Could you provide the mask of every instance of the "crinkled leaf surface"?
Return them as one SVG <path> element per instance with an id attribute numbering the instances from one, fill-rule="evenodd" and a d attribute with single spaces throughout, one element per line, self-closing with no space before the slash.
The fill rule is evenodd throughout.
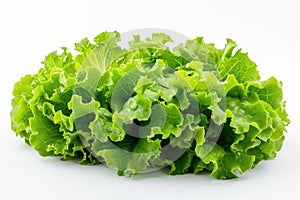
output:
<path id="1" fill-rule="evenodd" d="M 118 45 L 122 36 L 116 32 L 104 32 L 95 37 L 93 42 L 86 38 L 75 44 L 76 53 L 71 53 L 64 47 L 47 55 L 42 63 L 43 67 L 35 75 L 26 75 L 15 84 L 12 101 L 11 128 L 42 156 L 61 156 L 61 160 L 78 159 L 80 164 L 89 164 L 106 163 L 107 167 L 115 168 L 119 175 L 135 175 L 153 167 L 157 169 L 168 167 L 171 175 L 208 171 L 213 178 L 222 179 L 236 178 L 242 173 L 256 166 L 260 161 L 275 157 L 283 145 L 285 128 L 289 123 L 283 100 L 282 83 L 273 77 L 264 81 L 260 79 L 256 64 L 237 45 L 233 40 L 228 38 L 224 48 L 218 49 L 213 44 L 205 43 L 201 36 L 170 49 L 168 45 L 172 40 L 171 36 L 161 33 L 154 33 L 144 40 L 138 35 L 134 36 L 127 50 Z"/>

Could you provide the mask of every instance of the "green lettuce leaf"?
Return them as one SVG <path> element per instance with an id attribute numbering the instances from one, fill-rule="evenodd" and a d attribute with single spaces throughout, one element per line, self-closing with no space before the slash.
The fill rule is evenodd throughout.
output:
<path id="1" fill-rule="evenodd" d="M 173 48 L 168 47 L 172 40 L 171 36 L 161 33 L 153 33 L 151 37 L 143 39 L 138 35 L 134 36 L 127 49 L 120 46 L 121 34 L 115 31 L 99 33 L 92 42 L 86 38 L 75 44 L 75 52 L 71 53 L 66 47 L 48 54 L 42 63 L 42 67 L 36 74 L 24 76 L 14 85 L 11 116 L 11 126 L 16 135 L 21 137 L 42 156 L 59 156 L 63 160 L 76 159 L 81 164 L 90 165 L 102 163 L 117 170 L 118 176 L 132 175 L 164 168 L 169 169 L 169 174 L 173 175 L 208 172 L 215 179 L 232 179 L 253 168 L 261 161 L 276 157 L 284 143 L 286 127 L 290 122 L 287 115 L 283 98 L 282 83 L 274 77 L 265 80 L 261 80 L 255 63 L 237 45 L 233 40 L 228 38 L 224 48 L 218 49 L 213 44 L 204 42 L 202 36 L 189 40 Z"/>

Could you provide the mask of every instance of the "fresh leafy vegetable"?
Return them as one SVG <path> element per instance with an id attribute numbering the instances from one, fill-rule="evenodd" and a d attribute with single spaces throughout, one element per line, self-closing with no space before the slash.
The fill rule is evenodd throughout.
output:
<path id="1" fill-rule="evenodd" d="M 119 175 L 134 175 L 148 170 L 168 167 L 171 175 L 209 171 L 212 177 L 219 179 L 228 179 L 233 178 L 257 165 L 260 161 L 275 157 L 283 145 L 285 128 L 289 122 L 285 109 L 281 85 L 274 77 L 261 82 L 256 64 L 241 49 L 237 49 L 236 43 L 229 39 L 223 49 L 216 49 L 213 44 L 207 44 L 199 37 L 171 49 L 167 47 L 167 43 L 173 41 L 169 36 L 161 33 L 153 33 L 151 37 L 144 40 L 135 35 L 127 50 L 117 44 L 121 39 L 119 32 L 104 32 L 95 37 L 93 44 L 86 38 L 75 44 L 76 55 L 72 55 L 67 48 L 62 48 L 62 52 L 53 52 L 46 56 L 42 67 L 37 74 L 25 76 L 14 86 L 11 116 L 11 128 L 42 156 L 61 156 L 61 160 L 78 159 L 81 164 L 89 164 L 106 163 L 109 167 L 117 169 Z"/>

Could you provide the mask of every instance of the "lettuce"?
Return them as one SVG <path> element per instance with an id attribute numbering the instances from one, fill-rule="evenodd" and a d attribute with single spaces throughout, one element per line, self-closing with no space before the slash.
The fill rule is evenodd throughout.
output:
<path id="1" fill-rule="evenodd" d="M 216 49 L 213 44 L 206 44 L 201 36 L 170 49 L 166 44 L 172 40 L 169 36 L 161 33 L 156 33 L 144 40 L 135 35 L 127 50 L 118 45 L 121 39 L 119 32 L 103 32 L 94 38 L 94 43 L 86 38 L 75 44 L 76 55 L 71 53 L 64 47 L 61 52 L 53 52 L 47 55 L 42 63 L 43 67 L 35 75 L 26 75 L 15 84 L 12 103 L 11 120 L 11 128 L 42 156 L 60 156 L 62 160 L 75 159 L 81 164 L 92 164 L 105 163 L 108 167 L 118 169 L 118 175 L 133 175 L 166 167 L 172 175 L 209 171 L 213 178 L 222 179 L 236 178 L 240 174 L 256 166 L 260 161 L 274 158 L 283 145 L 285 128 L 289 124 L 282 92 L 282 84 L 273 77 L 261 82 L 256 64 L 229 38 L 223 49 Z"/>

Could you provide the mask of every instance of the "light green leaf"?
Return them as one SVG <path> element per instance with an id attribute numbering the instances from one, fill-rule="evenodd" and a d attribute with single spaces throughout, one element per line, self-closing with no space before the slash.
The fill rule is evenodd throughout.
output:
<path id="1" fill-rule="evenodd" d="M 46 117 L 37 108 L 33 107 L 32 108 L 34 117 L 29 120 L 30 121 L 30 125 L 32 132 L 29 139 L 30 144 L 43 156 L 51 156 L 56 155 L 63 154 L 68 147 L 68 145 L 65 140 L 63 136 L 63 133 L 59 131 L 59 126 L 54 124 Z"/>

